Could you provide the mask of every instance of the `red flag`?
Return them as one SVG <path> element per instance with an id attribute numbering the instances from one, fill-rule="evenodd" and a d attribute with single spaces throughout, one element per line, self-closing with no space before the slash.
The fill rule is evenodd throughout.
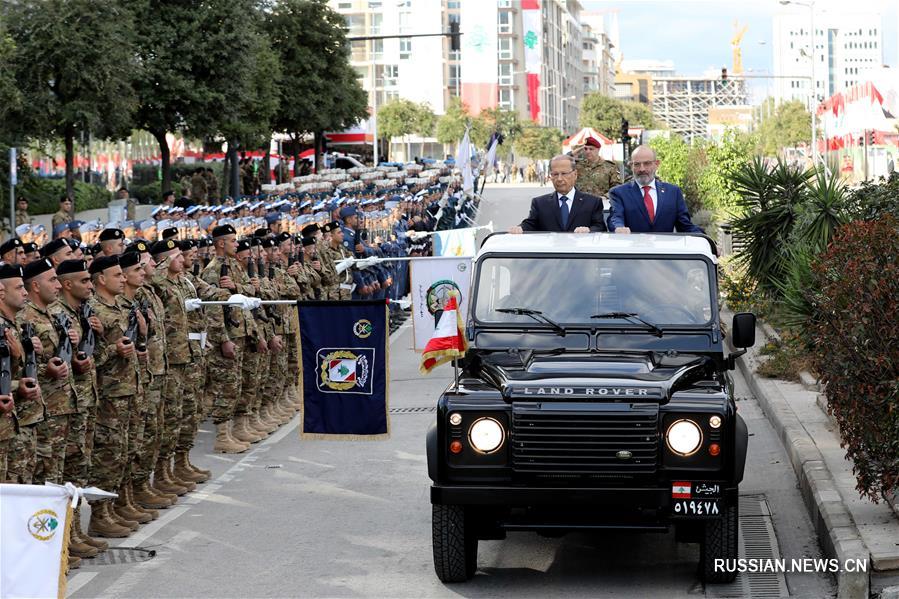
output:
<path id="1" fill-rule="evenodd" d="M 428 342 L 423 353 L 420 368 L 420 373 L 427 374 L 437 366 L 450 361 L 455 358 L 463 357 L 468 349 L 468 345 L 464 335 L 462 318 L 459 312 L 457 294 L 453 293 L 445 305 L 432 338 Z"/>

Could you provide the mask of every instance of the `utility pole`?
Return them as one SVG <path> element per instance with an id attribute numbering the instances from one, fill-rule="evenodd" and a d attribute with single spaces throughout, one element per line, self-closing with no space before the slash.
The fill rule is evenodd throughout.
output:
<path id="1" fill-rule="evenodd" d="M 9 151 L 10 173 L 9 171 L 10 191 L 9 195 L 10 199 L 10 238 L 15 237 L 15 187 L 17 183 L 17 151 L 15 147 L 10 147 Z"/>

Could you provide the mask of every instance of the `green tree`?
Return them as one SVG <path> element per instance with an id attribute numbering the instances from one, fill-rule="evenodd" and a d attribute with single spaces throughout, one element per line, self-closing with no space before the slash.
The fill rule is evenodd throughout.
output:
<path id="1" fill-rule="evenodd" d="M 124 136 L 130 131 L 132 114 L 138 103 L 131 83 L 140 66 L 136 59 L 133 12 L 120 0 L 23 0 L 3 3 L 0 19 L 5 21 L 16 46 L 12 61 L 14 76 L 23 99 L 21 108 L 13 116 L 24 134 L 40 139 L 64 138 L 66 158 L 66 194 L 74 194 L 74 140 L 77 132 L 90 132 L 98 137 Z M 174 43 L 171 39 L 159 43 Z"/>
<path id="2" fill-rule="evenodd" d="M 13 60 L 15 53 L 15 42 L 7 33 L 3 20 L 0 20 L 0 135 L 4 134 L 2 129 L 9 124 L 9 116 L 21 107 L 21 96 L 14 77 Z"/>
<path id="3" fill-rule="evenodd" d="M 809 144 L 811 136 L 811 115 L 801 101 L 795 100 L 783 103 L 776 107 L 773 98 L 767 98 L 763 104 L 756 122 L 756 128 L 758 132 L 758 151 L 767 156 L 777 156 L 784 147 L 794 147 L 801 143 Z"/>
<path id="4" fill-rule="evenodd" d="M 343 17 L 328 7 L 324 0 L 272 0 L 265 11 L 266 29 L 284 67 L 277 93 L 281 101 L 273 120 L 274 128 L 292 137 L 297 162 L 301 137 L 310 133 L 316 136 L 316 151 L 320 150 L 320 137 L 326 131 L 339 131 L 347 128 L 368 116 L 368 98 L 349 62 L 349 49 L 345 31 L 346 23 Z M 304 90 L 316 90 L 305 94 Z"/>
<path id="5" fill-rule="evenodd" d="M 417 134 L 423 136 L 430 136 L 434 131 L 437 119 L 428 104 L 419 104 L 403 98 L 398 98 L 391 101 L 378 108 L 378 131 L 380 135 L 389 139 L 396 137 L 405 137 L 412 134 Z"/>
<path id="6" fill-rule="evenodd" d="M 508 110 L 500 108 L 489 108 L 483 110 L 479 116 L 483 120 L 487 127 L 488 131 L 488 138 L 494 131 L 498 132 L 504 136 L 504 143 L 514 143 L 515 139 L 521 135 L 524 126 L 517 111 Z"/>
<path id="7" fill-rule="evenodd" d="M 701 171 L 698 182 L 698 190 L 705 208 L 715 211 L 730 210 L 738 204 L 739 193 L 734 190 L 733 182 L 735 174 L 743 169 L 753 156 L 756 142 L 753 136 L 734 130 L 727 130 L 722 138 L 716 142 L 706 142 L 703 146 L 705 152 L 707 167 Z"/>
<path id="8" fill-rule="evenodd" d="M 702 146 L 689 146 L 680 135 L 673 134 L 668 137 L 658 136 L 652 139 L 649 144 L 656 152 L 660 165 L 657 175 L 663 180 L 678 185 L 682 189 L 688 208 L 692 215 L 705 208 L 699 186 L 699 179 L 707 165 L 705 150 Z"/>
<path id="9" fill-rule="evenodd" d="M 597 92 L 586 94 L 580 106 L 580 123 L 582 127 L 591 127 L 611 139 L 616 139 L 620 137 L 622 119 L 627 119 L 631 127 L 655 128 L 656 124 L 650 108 L 642 103 L 621 101 Z"/>
<path id="10" fill-rule="evenodd" d="M 520 135 L 514 142 L 514 151 L 521 156 L 537 160 L 544 159 L 549 159 L 556 155 L 561 153 L 562 143 L 564 139 L 562 132 L 555 128 L 538 126 L 533 124 L 525 124 Z"/>

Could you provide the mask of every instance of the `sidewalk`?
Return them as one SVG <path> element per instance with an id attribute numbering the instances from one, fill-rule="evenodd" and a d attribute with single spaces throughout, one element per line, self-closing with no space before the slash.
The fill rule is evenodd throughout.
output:
<path id="1" fill-rule="evenodd" d="M 880 593 L 884 599 L 899 597 L 899 516 L 886 502 L 874 503 L 859 497 L 851 462 L 845 459 L 845 451 L 841 448 L 836 426 L 822 408 L 826 403 L 810 376 L 803 372 L 803 385 L 761 377 L 755 374 L 755 369 L 768 357 L 760 355 L 759 350 L 775 332 L 764 324 L 757 330 L 757 344 L 738 360 L 738 364 L 764 411 L 783 442 L 799 481 L 800 490 L 812 520 L 815 524 L 822 549 L 828 558 L 837 558 L 842 563 L 851 559 L 869 559 L 868 573 L 840 571 L 837 575 L 839 597 L 865 598 Z"/>

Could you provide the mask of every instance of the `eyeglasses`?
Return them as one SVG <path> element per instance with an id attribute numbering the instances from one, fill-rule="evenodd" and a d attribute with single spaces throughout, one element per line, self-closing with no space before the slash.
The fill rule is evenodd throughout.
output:
<path id="1" fill-rule="evenodd" d="M 563 172 L 550 172 L 549 174 L 550 178 L 556 178 L 569 175 L 575 171 L 573 170 L 569 171 Z"/>
<path id="2" fill-rule="evenodd" d="M 656 162 L 654 159 L 653 161 L 633 162 L 631 162 L 631 166 L 634 168 L 649 167 L 653 166 Z"/>

